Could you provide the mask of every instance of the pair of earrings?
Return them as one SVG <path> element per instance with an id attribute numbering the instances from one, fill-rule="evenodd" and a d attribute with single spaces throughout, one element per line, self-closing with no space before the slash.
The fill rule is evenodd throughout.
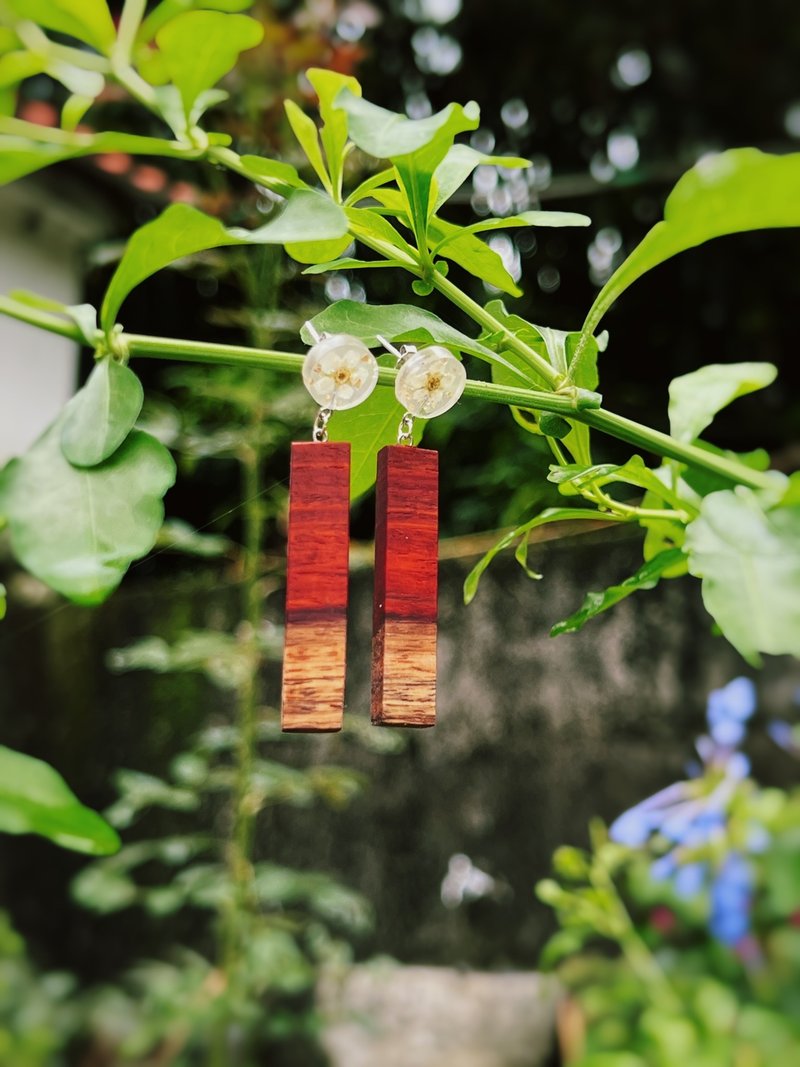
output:
<path id="1" fill-rule="evenodd" d="M 310 442 L 294 442 L 291 447 L 290 492 L 287 555 L 287 583 L 281 717 L 283 731 L 327 732 L 340 730 L 343 723 L 348 586 L 350 443 L 328 441 L 327 424 L 334 411 L 355 407 L 369 396 L 377 383 L 379 368 L 374 356 L 361 340 L 347 334 L 317 335 L 303 366 L 303 383 L 320 407 Z M 462 364 L 445 348 L 436 344 L 419 349 L 406 345 L 397 350 L 381 337 L 377 339 L 399 360 L 395 392 L 405 411 L 399 426 L 397 444 L 383 447 L 378 455 L 376 490 L 375 577 L 373 616 L 371 717 L 375 725 L 426 727 L 435 724 L 438 560 L 438 452 L 412 447 L 413 419 L 439 416 L 459 401 L 467 376 Z"/>

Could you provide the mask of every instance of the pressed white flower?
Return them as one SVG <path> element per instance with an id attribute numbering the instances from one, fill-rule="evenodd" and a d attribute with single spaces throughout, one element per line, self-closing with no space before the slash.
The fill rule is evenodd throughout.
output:
<path id="1" fill-rule="evenodd" d="M 450 409 L 461 398 L 466 380 L 466 371 L 462 364 L 443 346 L 431 345 L 410 356 L 400 368 L 396 381 L 396 395 L 408 412 L 417 417 L 432 418 Z"/>
<path id="2" fill-rule="evenodd" d="M 374 389 L 378 376 L 378 364 L 369 349 L 357 338 L 344 334 L 337 334 L 326 337 L 311 347 L 304 362 L 302 374 L 304 383 L 311 396 L 321 407 L 333 410 L 344 410 L 355 406 L 363 401 Z"/>

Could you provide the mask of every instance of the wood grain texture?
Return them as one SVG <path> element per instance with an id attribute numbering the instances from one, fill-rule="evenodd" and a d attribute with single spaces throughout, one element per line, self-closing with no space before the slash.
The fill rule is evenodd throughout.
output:
<path id="1" fill-rule="evenodd" d="M 282 730 L 290 732 L 330 732 L 342 729 L 345 676 L 346 619 L 348 595 L 350 447 L 348 443 L 292 443 L 291 452 L 289 520 L 288 526 L 286 616 L 281 715 Z"/>
<path id="2" fill-rule="evenodd" d="M 426 727 L 435 725 L 437 616 L 438 612 L 438 452 L 406 446 L 387 446 L 379 452 L 376 494 L 375 579 L 372 658 L 372 720 L 376 725 Z"/>

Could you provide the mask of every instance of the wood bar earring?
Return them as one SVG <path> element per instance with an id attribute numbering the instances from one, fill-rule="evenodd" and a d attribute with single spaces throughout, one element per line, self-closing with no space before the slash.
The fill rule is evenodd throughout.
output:
<path id="1" fill-rule="evenodd" d="M 378 454 L 376 498 L 375 571 L 372 660 L 372 723 L 381 726 L 429 727 L 435 725 L 438 592 L 438 452 L 413 446 L 413 417 L 430 417 L 446 412 L 462 396 L 466 375 L 462 364 L 442 346 L 429 346 L 419 351 L 407 345 L 398 352 L 382 341 L 399 359 L 400 368 L 395 385 L 398 398 L 406 409 L 398 433 L 398 444 L 384 447 Z"/>
<path id="2" fill-rule="evenodd" d="M 367 347 L 357 338 L 341 334 L 329 336 L 317 335 L 303 366 L 303 381 L 314 400 L 321 405 L 310 442 L 294 442 L 291 447 L 290 488 L 287 554 L 287 583 L 281 715 L 281 730 L 289 732 L 330 732 L 340 730 L 343 723 L 349 544 L 350 444 L 328 441 L 327 424 L 333 412 L 356 406 L 372 392 L 378 379 L 378 365 Z"/>

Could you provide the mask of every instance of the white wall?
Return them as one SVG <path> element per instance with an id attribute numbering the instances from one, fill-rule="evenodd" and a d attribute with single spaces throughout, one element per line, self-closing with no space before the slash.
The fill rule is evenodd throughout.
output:
<path id="1" fill-rule="evenodd" d="M 45 194 L 39 186 L 25 180 L 0 189 L 0 293 L 6 294 L 15 289 L 28 289 L 68 304 L 81 303 L 82 249 L 100 234 L 99 220 L 90 217 L 91 204 L 80 210 L 64 202 L 54 202 L 51 189 Z M 25 450 L 42 432 L 74 391 L 76 383 L 78 348 L 73 342 L 0 315 L 0 467 L 9 458 Z"/>

